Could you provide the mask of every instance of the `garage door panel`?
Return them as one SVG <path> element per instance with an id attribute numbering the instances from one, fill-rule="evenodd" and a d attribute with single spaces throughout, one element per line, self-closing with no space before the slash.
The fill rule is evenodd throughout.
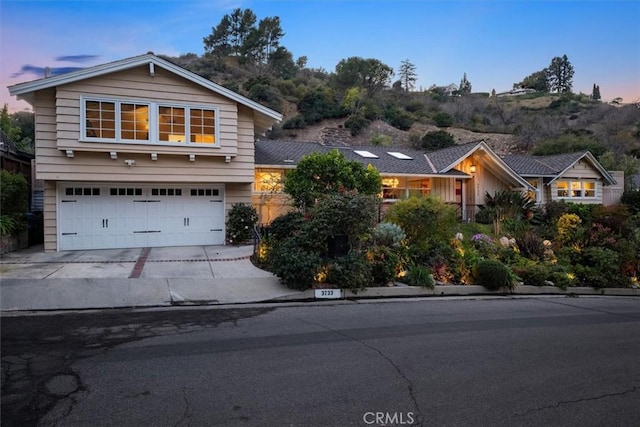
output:
<path id="1" fill-rule="evenodd" d="M 163 187 L 138 185 L 132 186 L 117 184 L 89 187 L 70 184 L 59 187 L 59 214 L 58 218 L 59 238 L 59 246 L 60 250 L 111 248 L 224 244 L 224 217 L 223 186 L 196 187 L 168 186 Z"/>

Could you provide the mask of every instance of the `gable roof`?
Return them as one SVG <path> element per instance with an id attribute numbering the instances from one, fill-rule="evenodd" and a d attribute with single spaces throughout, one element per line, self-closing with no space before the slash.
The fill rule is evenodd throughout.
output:
<path id="1" fill-rule="evenodd" d="M 494 169 L 494 173 L 499 173 L 507 176 L 525 188 L 531 188 L 531 185 L 498 156 L 483 140 L 458 145 L 435 151 L 426 153 L 425 155 L 438 173 L 444 174 L 451 170 L 458 164 L 478 151 L 485 153 L 493 161 Z"/>
<path id="2" fill-rule="evenodd" d="M 282 114 L 260 104 L 181 67 L 151 53 L 115 61 L 55 76 L 9 86 L 10 94 L 33 104 L 33 93 L 37 91 L 115 72 L 129 69 L 149 64 L 151 70 L 156 66 L 166 70 L 197 84 L 217 94 L 221 95 L 249 108 L 271 119 L 278 121 L 282 121 Z"/>
<path id="3" fill-rule="evenodd" d="M 616 184 L 616 180 L 612 176 L 589 151 L 542 156 L 510 155 L 503 156 L 504 161 L 521 176 L 537 177 L 539 176 L 552 178 L 550 183 L 561 177 L 567 171 L 577 163 L 583 159 L 587 159 L 600 174 L 605 184 L 610 185 Z"/>

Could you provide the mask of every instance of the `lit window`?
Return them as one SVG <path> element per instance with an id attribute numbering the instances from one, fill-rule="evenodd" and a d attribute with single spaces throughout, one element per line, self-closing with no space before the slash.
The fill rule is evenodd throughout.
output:
<path id="1" fill-rule="evenodd" d="M 215 143 L 215 116 L 213 110 L 196 109 L 192 108 L 190 110 L 190 142 L 195 143 L 202 143 L 211 144 Z"/>
<path id="2" fill-rule="evenodd" d="M 595 182 L 584 182 L 584 196 L 587 197 L 595 197 Z"/>
<path id="3" fill-rule="evenodd" d="M 114 102 L 96 101 L 87 101 L 85 106 L 86 130 L 86 136 L 90 138 L 97 138 L 112 139 L 116 138 L 116 120 L 115 109 L 116 105 Z"/>
<path id="4" fill-rule="evenodd" d="M 256 191 L 261 192 L 269 192 L 271 193 L 282 192 L 282 184 L 283 172 L 275 170 L 271 171 L 265 170 L 258 170 L 255 175 L 255 183 L 254 187 Z"/>
<path id="5" fill-rule="evenodd" d="M 401 180 L 396 177 L 385 177 L 381 179 L 382 187 L 382 199 L 402 199 L 405 192 L 405 188 L 399 188 Z"/>
<path id="6" fill-rule="evenodd" d="M 122 103 L 120 107 L 121 138 L 127 140 L 135 140 L 148 141 L 149 137 L 149 109 L 148 105 L 142 105 L 130 103 Z"/>
<path id="7" fill-rule="evenodd" d="M 168 142 L 186 142 L 185 119 L 185 109 L 181 107 L 160 106 L 158 109 L 158 113 L 159 141 Z"/>
<path id="8" fill-rule="evenodd" d="M 560 197 L 569 197 L 569 185 L 567 181 L 558 181 L 557 186 L 557 196 Z"/>
<path id="9" fill-rule="evenodd" d="M 578 181 L 572 181 L 571 184 L 571 197 L 582 197 L 582 182 Z"/>
<path id="10" fill-rule="evenodd" d="M 113 142 L 159 144 L 197 144 L 218 145 L 217 113 L 215 108 L 207 108 L 191 106 L 160 104 L 149 101 L 130 101 L 106 99 L 84 99 L 81 104 L 83 117 L 82 139 L 98 142 Z"/>

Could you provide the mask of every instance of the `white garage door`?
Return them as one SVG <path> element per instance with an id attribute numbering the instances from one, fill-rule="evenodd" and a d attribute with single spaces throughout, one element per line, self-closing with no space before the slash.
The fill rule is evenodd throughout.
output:
<path id="1" fill-rule="evenodd" d="M 190 186 L 178 185 L 146 186 L 131 184 L 101 184 L 97 185 L 77 184 L 65 184 L 59 186 L 58 201 L 58 232 L 59 250 L 66 250 L 199 245 L 216 245 L 224 243 L 224 187 L 220 185 L 216 186 Z"/>

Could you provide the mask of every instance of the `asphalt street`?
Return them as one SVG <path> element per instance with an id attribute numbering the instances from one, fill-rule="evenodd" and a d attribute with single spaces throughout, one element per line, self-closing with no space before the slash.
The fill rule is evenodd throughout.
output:
<path id="1" fill-rule="evenodd" d="M 538 297 L 534 298 L 465 298 L 375 301 L 344 301 L 327 303 L 154 310 L 119 310 L 2 318 L 2 425 L 235 426 L 289 425 L 300 426 L 394 425 L 455 426 L 598 426 L 602 425 L 631 426 L 640 424 L 640 366 L 636 361 L 640 350 L 640 299 L 631 297 Z"/>

